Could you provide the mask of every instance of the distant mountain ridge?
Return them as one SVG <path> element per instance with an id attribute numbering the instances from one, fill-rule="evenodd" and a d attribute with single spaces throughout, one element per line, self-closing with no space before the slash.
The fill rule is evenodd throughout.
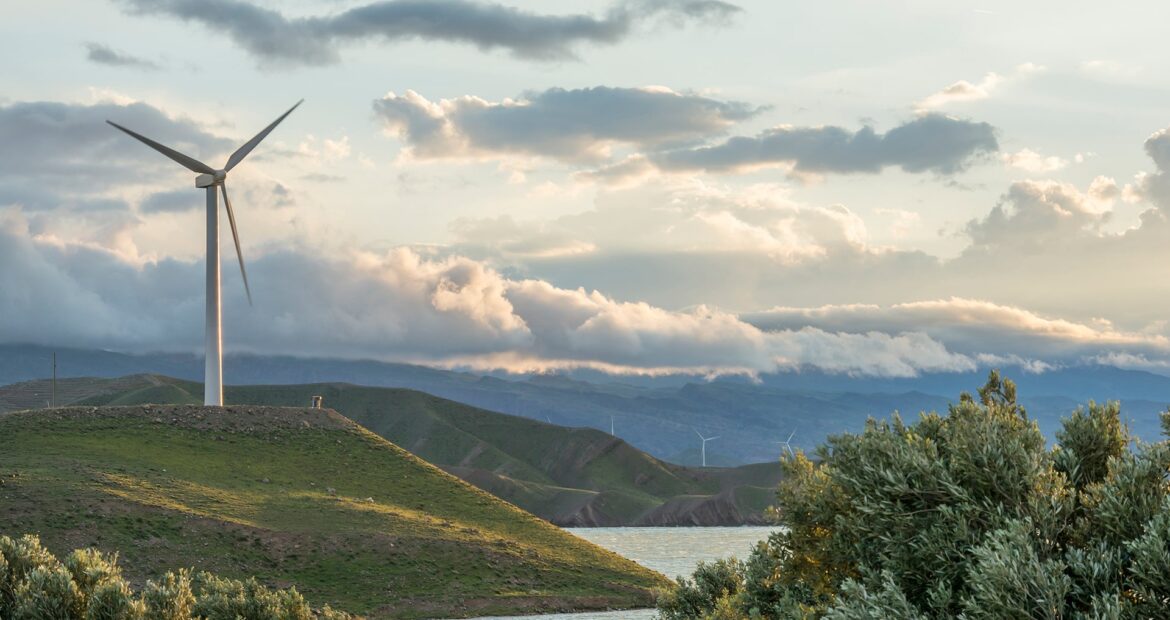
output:
<path id="1" fill-rule="evenodd" d="M 830 434 L 859 429 L 867 416 L 885 417 L 896 410 L 911 418 L 921 411 L 942 410 L 963 391 L 973 392 L 986 379 L 986 369 L 963 373 L 929 374 L 914 378 L 851 377 L 809 370 L 760 376 L 758 383 L 734 376 L 708 382 L 698 377 L 613 377 L 583 370 L 568 375 L 493 376 L 382 362 L 244 355 L 230 355 L 225 358 L 225 375 L 231 384 L 293 384 L 343 382 L 369 386 L 410 388 L 485 409 L 573 427 L 591 427 L 608 432 L 612 418 L 616 435 L 658 458 L 693 465 L 698 456 L 696 431 L 721 437 L 706 446 L 709 463 L 738 464 L 775 460 L 781 449 L 778 443 L 794 430 L 793 447 L 812 448 Z M 1003 370 L 1020 385 L 1020 399 L 1050 438 L 1061 417 L 1089 399 L 1122 401 L 1123 416 L 1137 435 L 1151 440 L 1159 434 L 1158 414 L 1170 403 L 1170 377 L 1107 366 L 1082 366 L 1031 374 L 1015 367 Z M 61 376 L 117 377 L 139 373 L 155 373 L 191 380 L 202 379 L 202 359 L 196 355 L 172 354 L 127 355 L 115 352 L 56 348 Z M 0 344 L 0 384 L 49 376 L 52 347 Z"/>

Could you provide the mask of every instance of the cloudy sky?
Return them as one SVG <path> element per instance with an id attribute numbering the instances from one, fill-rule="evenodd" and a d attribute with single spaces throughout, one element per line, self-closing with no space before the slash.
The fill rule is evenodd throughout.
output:
<path id="1" fill-rule="evenodd" d="M 808 367 L 853 374 L 899 376 L 1017 363 L 1039 373 L 1055 366 L 1102 362 L 1170 374 L 1170 61 L 1157 45 L 1170 12 L 1166 2 L 1029 2 L 665 0 L 288 0 L 44 0 L 6 4 L 0 15 L 0 340 L 142 351 L 201 350 L 203 198 L 188 172 L 104 124 L 109 118 L 214 165 L 303 96 L 306 101 L 232 176 L 232 190 L 256 304 L 247 305 L 228 237 L 224 239 L 225 347 L 230 350 L 369 358 L 513 371 L 585 367 L 621 373 L 761 373 Z"/>

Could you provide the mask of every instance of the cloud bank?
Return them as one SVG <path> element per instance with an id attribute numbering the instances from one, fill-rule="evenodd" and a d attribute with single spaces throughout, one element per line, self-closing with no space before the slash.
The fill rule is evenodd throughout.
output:
<path id="1" fill-rule="evenodd" d="M 1164 335 L 1124 331 L 1102 319 L 1089 322 L 1079 322 L 1045 316 L 1022 308 L 967 298 L 952 298 L 904 303 L 883 306 L 871 304 L 828 305 L 814 308 L 779 307 L 742 316 L 743 320 L 762 329 L 775 330 L 809 327 L 831 331 L 875 331 L 887 333 L 915 332 L 928 335 L 951 350 L 979 359 L 995 358 L 1019 360 L 1080 361 L 1120 351 L 1133 355 L 1165 357 L 1170 351 L 1170 339 Z"/>
<path id="2" fill-rule="evenodd" d="M 593 290 L 559 288 L 541 280 L 508 278 L 480 262 L 461 257 L 429 258 L 401 248 L 381 253 L 358 252 L 336 257 L 279 249 L 252 259 L 249 265 L 257 307 L 250 309 L 225 269 L 225 337 L 232 350 L 381 359 L 517 371 L 585 367 L 621 373 L 753 374 L 811 365 L 832 372 L 904 377 L 922 372 L 972 369 L 972 359 L 952 353 L 925 334 L 836 333 L 815 328 L 764 331 L 727 313 L 702 306 L 689 311 L 670 311 L 643 303 L 619 301 Z M 199 263 L 170 260 L 134 265 L 105 250 L 35 237 L 17 211 L 0 220 L 0 311 L 7 318 L 0 327 L 0 341 L 29 341 L 150 350 L 198 350 L 202 337 L 202 268 Z"/>
<path id="3" fill-rule="evenodd" d="M 199 23 L 226 36 L 253 56 L 266 64 L 320 66 L 339 62 L 342 44 L 371 40 L 389 42 L 423 40 L 467 44 L 482 50 L 502 49 L 521 59 L 548 61 L 574 58 L 574 48 L 580 44 L 611 45 L 629 37 L 637 25 L 657 18 L 670 22 L 722 23 L 741 10 L 736 6 L 720 0 L 631 0 L 612 5 L 602 17 L 584 14 L 564 15 L 541 14 L 499 4 L 459 0 L 385 0 L 358 6 L 328 16 L 290 18 L 278 11 L 239 0 L 123 0 L 133 14 L 161 15 Z"/>

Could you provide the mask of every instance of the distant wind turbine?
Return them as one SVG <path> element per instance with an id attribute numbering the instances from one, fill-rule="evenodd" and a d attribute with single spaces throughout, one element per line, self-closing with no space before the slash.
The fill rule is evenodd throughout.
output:
<path id="1" fill-rule="evenodd" d="M 205 338 L 205 384 L 204 405 L 209 406 L 223 406 L 222 372 L 222 331 L 221 326 L 222 310 L 220 296 L 221 291 L 219 245 L 219 220 L 216 187 L 222 193 L 232 233 L 246 293 L 250 306 L 252 301 L 242 254 L 234 213 L 225 185 L 227 173 L 240 163 L 281 122 L 301 104 L 301 100 L 258 134 L 231 154 L 223 169 L 215 169 L 199 161 L 108 120 L 107 123 L 131 136 L 193 172 L 198 173 L 195 182 L 196 188 L 206 188 L 206 315 Z"/>
<path id="2" fill-rule="evenodd" d="M 719 436 L 709 437 L 704 437 L 699 431 L 695 430 L 696 434 L 698 435 L 702 442 L 701 447 L 701 458 L 702 466 L 706 468 L 705 449 L 706 442 L 720 438 Z"/>
<path id="3" fill-rule="evenodd" d="M 614 427 L 614 417 L 615 416 L 611 415 L 611 433 L 610 431 L 611 436 L 615 436 Z"/>
<path id="4" fill-rule="evenodd" d="M 773 442 L 784 447 L 788 454 L 792 454 L 793 452 L 791 447 L 790 442 L 795 433 L 795 428 L 790 434 L 786 440 L 781 442 Z"/>

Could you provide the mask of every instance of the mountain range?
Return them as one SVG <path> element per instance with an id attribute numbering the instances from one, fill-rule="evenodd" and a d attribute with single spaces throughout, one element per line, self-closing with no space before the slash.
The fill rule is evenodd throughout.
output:
<path id="1" fill-rule="evenodd" d="M 909 418 L 921 411 L 942 410 L 964 391 L 973 392 L 985 382 L 987 368 L 972 372 L 927 374 L 911 378 L 877 378 L 830 374 L 812 370 L 762 375 L 752 379 L 733 377 L 706 380 L 701 377 L 616 377 L 589 371 L 551 375 L 539 374 L 508 376 L 459 372 L 407 364 L 280 356 L 230 355 L 225 358 L 225 377 L 234 385 L 331 383 L 342 382 L 366 386 L 408 388 L 485 409 L 568 427 L 589 427 L 614 433 L 637 448 L 663 460 L 684 465 L 698 464 L 700 442 L 695 432 L 720 438 L 707 444 L 707 462 L 711 465 L 734 465 L 775 460 L 782 447 L 778 444 L 794 432 L 792 447 L 813 448 L 831 434 L 860 429 L 866 417 L 884 417 L 897 410 Z M 1001 370 L 1019 384 L 1020 399 L 1050 439 L 1061 418 L 1089 399 L 1121 401 L 1123 416 L 1136 436 L 1152 440 L 1159 433 L 1158 415 L 1170 402 L 1170 377 L 1148 372 L 1095 365 L 1057 368 L 1039 374 L 1010 366 Z M 202 379 L 202 357 L 188 354 L 136 354 L 15 344 L 0 345 L 0 384 L 48 377 L 52 352 L 57 352 L 59 377 L 114 377 L 143 373 L 160 374 L 188 380 Z"/>

